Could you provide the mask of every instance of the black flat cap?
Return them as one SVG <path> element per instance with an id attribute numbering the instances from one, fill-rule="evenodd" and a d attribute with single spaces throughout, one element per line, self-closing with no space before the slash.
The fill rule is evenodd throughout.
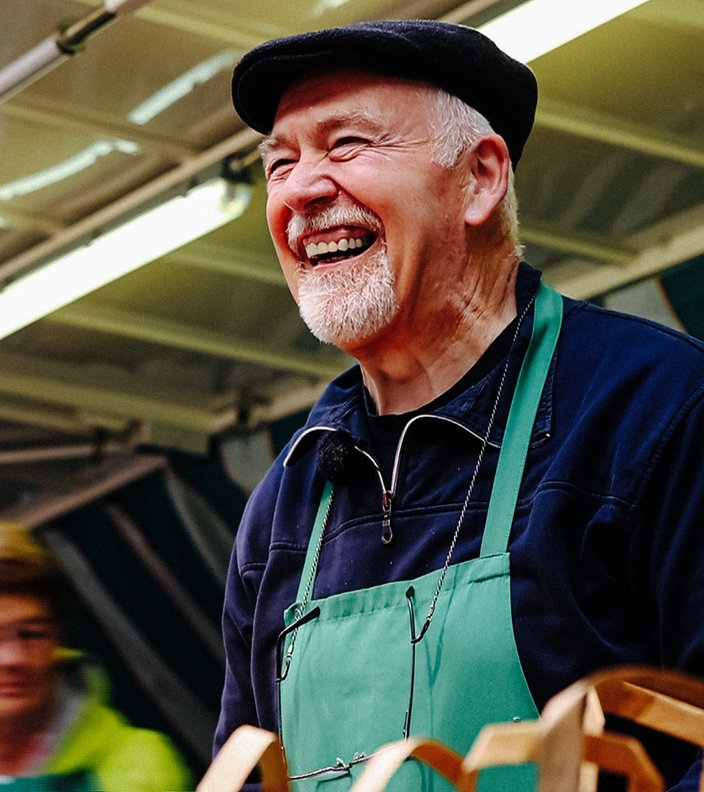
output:
<path id="1" fill-rule="evenodd" d="M 356 24 L 295 35 L 264 42 L 245 54 L 234 70 L 232 86 L 233 105 L 243 120 L 254 129 L 265 134 L 270 133 L 281 96 L 289 86 L 306 72 L 341 66 L 362 67 L 381 73 L 429 82 L 458 97 L 484 115 L 498 134 L 505 140 L 515 168 L 532 127 L 537 101 L 537 83 L 531 70 L 502 51 L 488 38 L 474 28 L 431 20 L 383 20 Z"/>

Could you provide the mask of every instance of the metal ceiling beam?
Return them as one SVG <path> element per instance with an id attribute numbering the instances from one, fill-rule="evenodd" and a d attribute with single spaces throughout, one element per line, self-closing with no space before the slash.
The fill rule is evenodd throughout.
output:
<path id="1" fill-rule="evenodd" d="M 238 24 L 231 24 L 232 14 L 224 15 L 216 10 L 189 0 L 160 0 L 159 4 L 140 8 L 139 17 L 164 27 L 183 31 L 206 38 L 230 47 L 237 46 L 244 52 L 268 36 L 266 32 L 244 28 L 241 22 L 243 15 L 239 14 Z"/>
<path id="2" fill-rule="evenodd" d="M 697 205 L 692 205 L 687 208 L 669 216 L 657 223 L 651 224 L 629 237 L 628 241 L 639 251 L 652 247 L 665 241 L 672 240 L 697 228 L 704 228 L 704 202 Z"/>
<path id="3" fill-rule="evenodd" d="M 246 416 L 246 425 L 252 429 L 273 422 L 301 411 L 310 409 L 320 396 L 327 383 L 318 383 L 311 385 L 298 385 L 292 388 L 290 383 L 281 382 L 278 389 L 274 386 L 267 394 L 267 400 L 252 406 Z"/>
<path id="4" fill-rule="evenodd" d="M 104 415 L 103 416 L 87 415 L 85 411 L 79 408 L 63 408 L 49 404 L 34 404 L 25 398 L 18 399 L 12 397 L 8 398 L 0 393 L 0 416 L 3 420 L 20 424 L 55 430 L 73 435 L 82 435 L 94 431 L 96 426 L 119 435 L 124 435 L 133 430 L 133 419 L 129 418 Z"/>
<path id="5" fill-rule="evenodd" d="M 8 353 L 0 353 L 0 394 L 29 399 L 36 405 L 39 401 L 71 408 L 76 411 L 116 417 L 121 416 L 126 420 L 143 420 L 175 425 L 190 431 L 212 434 L 235 424 L 237 419 L 237 410 L 233 399 L 223 406 L 222 400 L 209 399 L 206 404 L 202 395 L 184 392 L 176 393 L 174 387 L 161 394 L 140 392 L 138 380 L 121 377 L 119 383 L 105 381 L 95 384 L 95 378 L 77 367 L 53 364 Z"/>
<path id="6" fill-rule="evenodd" d="M 128 458 L 119 466 L 113 464 L 90 485 L 81 485 L 78 481 L 72 491 L 58 495 L 54 493 L 47 493 L 28 503 L 13 506 L 0 512 L 1 518 L 20 522 L 30 528 L 38 526 L 57 518 L 113 491 L 121 488 L 149 474 L 166 467 L 166 458 L 154 455 L 135 455 Z"/>
<path id="7" fill-rule="evenodd" d="M 570 296 L 586 299 L 599 295 L 641 279 L 655 275 L 671 267 L 700 255 L 704 254 L 704 222 L 702 224 L 669 239 L 664 239 L 643 250 L 622 265 L 606 264 L 597 267 L 591 266 L 584 272 L 571 276 L 554 278 L 551 282 L 556 288 Z"/>
<path id="8" fill-rule="evenodd" d="M 3 202 L 0 215 L 7 226 L 19 230 L 29 230 L 46 237 L 62 232 L 67 226 L 62 222 L 43 214 L 16 208 L 9 202 Z"/>
<path id="9" fill-rule="evenodd" d="M 227 337 L 221 332 L 159 318 L 153 315 L 110 308 L 106 305 L 96 306 L 80 304 L 64 308 L 50 316 L 48 320 L 90 330 L 104 332 L 208 355 L 267 367 L 326 380 L 340 373 L 343 367 L 321 361 L 318 357 L 294 349 L 283 354 L 263 344 L 257 344 L 243 338 Z"/>
<path id="10" fill-rule="evenodd" d="M 286 288 L 286 282 L 274 255 L 268 258 L 264 256 L 246 252 L 241 249 L 226 249 L 221 245 L 217 245 L 203 241 L 197 241 L 186 247 L 180 249 L 169 255 L 169 261 L 230 276 L 240 277 L 245 280 Z"/>
<path id="11" fill-rule="evenodd" d="M 639 8 L 639 15 L 643 18 L 658 24 L 679 25 L 688 30 L 693 30 L 699 28 L 704 28 L 704 17 L 701 0 L 677 0 L 673 2 L 650 2 Z"/>
<path id="12" fill-rule="evenodd" d="M 218 10 L 187 0 L 160 0 L 159 4 L 147 5 L 140 9 L 137 14 L 140 18 L 167 28 L 186 32 L 219 42 L 230 47 L 234 44 L 244 52 L 267 38 L 277 35 L 277 31 L 268 26 L 255 27 L 251 24 L 256 18 L 252 15 L 250 24 L 246 24 L 244 14 L 240 15 L 237 24 L 232 24 L 229 18 Z M 499 3 L 499 0 L 469 0 L 440 18 L 446 21 L 464 22 L 474 15 Z M 420 0 L 413 2 L 405 2 L 399 10 L 400 14 L 407 17 L 421 17 L 433 12 L 434 4 Z M 95 0 L 83 0 L 84 4 L 94 6 L 98 4 Z M 513 0 L 516 5 L 523 0 Z"/>
<path id="13" fill-rule="evenodd" d="M 589 112 L 577 105 L 546 99 L 540 99 L 535 122 L 536 126 L 616 146 L 650 156 L 668 159 L 699 168 L 704 168 L 704 148 L 701 144 L 701 138 L 695 139 L 669 132 L 656 132 L 653 128 L 629 124 L 617 117 L 605 114 Z"/>
<path id="14" fill-rule="evenodd" d="M 135 450 L 130 444 L 110 442 L 102 444 L 95 442 L 82 442 L 80 443 L 67 443 L 51 445 L 47 444 L 40 447 L 31 446 L 27 448 L 0 450 L 0 466 L 7 465 L 44 463 L 58 461 L 90 459 L 97 456 L 122 455 L 131 453 Z"/>
<path id="15" fill-rule="evenodd" d="M 0 419 L 20 425 L 39 427 L 68 434 L 74 437 L 95 438 L 96 431 L 106 432 L 107 436 L 133 447 L 146 443 L 201 453 L 206 452 L 213 429 L 198 429 L 160 422 L 156 420 L 145 421 L 141 417 L 137 422 L 133 416 L 117 416 L 107 413 L 91 412 L 81 407 L 63 407 L 53 404 L 31 404 L 28 398 L 5 397 L 0 392 Z M 223 426 L 220 431 L 240 425 L 242 414 L 238 411 L 237 420 Z"/>
<path id="16" fill-rule="evenodd" d="M 461 4 L 456 8 L 439 18 L 443 21 L 453 23 L 470 24 L 473 16 L 490 8 L 498 4 L 499 0 L 469 0 Z M 515 0 L 514 5 L 518 5 L 521 0 Z"/>
<path id="17" fill-rule="evenodd" d="M 26 94 L 0 106 L 0 116 L 38 125 L 47 129 L 58 129 L 79 134 L 82 140 L 91 135 L 97 138 L 116 138 L 129 140 L 148 152 L 156 152 L 164 158 L 179 162 L 187 161 L 201 152 L 196 147 L 186 145 L 181 141 L 155 133 L 142 126 L 127 122 L 117 123 L 113 115 L 101 114 L 82 108 L 77 112 L 76 106 L 44 97 L 40 99 Z"/>
<path id="18" fill-rule="evenodd" d="M 528 223 L 520 223 L 520 237 L 522 242 L 536 245 L 565 253 L 581 256 L 600 262 L 605 262 L 617 264 L 625 264 L 632 259 L 635 251 L 624 246 L 618 246 L 598 235 L 581 234 L 574 232 L 569 234 L 556 232 L 551 226 Z"/>

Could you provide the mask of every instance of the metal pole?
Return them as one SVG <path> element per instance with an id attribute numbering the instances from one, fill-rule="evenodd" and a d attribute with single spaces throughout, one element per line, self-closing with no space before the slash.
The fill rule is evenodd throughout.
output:
<path id="1" fill-rule="evenodd" d="M 0 101 L 10 98 L 46 74 L 69 57 L 79 52 L 88 38 L 112 21 L 121 13 L 131 12 L 146 4 L 150 0 L 106 0 L 104 6 L 64 29 L 57 31 L 0 70 Z"/>

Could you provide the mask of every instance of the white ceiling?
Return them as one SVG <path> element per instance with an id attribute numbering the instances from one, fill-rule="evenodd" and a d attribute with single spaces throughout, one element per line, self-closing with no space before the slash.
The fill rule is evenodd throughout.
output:
<path id="1" fill-rule="evenodd" d="M 78 442 L 71 453 L 78 457 L 98 441 L 105 450 L 130 451 L 144 445 L 204 452 L 211 436 L 230 431 L 245 431 L 308 406 L 325 381 L 350 363 L 343 355 L 314 341 L 303 327 L 280 274 L 264 225 L 264 191 L 254 149 L 258 138 L 237 121 L 228 99 L 231 68 L 243 51 L 264 38 L 366 18 L 436 17 L 478 25 L 520 2 L 477 0 L 473 2 L 378 0 L 151 0 L 88 37 L 83 50 L 0 103 L 0 284 L 20 275 L 68 244 L 89 238 L 120 214 L 130 212 L 218 171 L 246 180 L 254 187 L 250 205 L 239 219 L 0 341 L 0 479 L 20 481 L 31 460 L 62 455 L 54 446 Z M 516 174 L 526 259 L 543 270 L 548 281 L 572 296 L 594 297 L 651 277 L 704 252 L 704 0 L 651 0 L 639 8 L 532 62 L 541 90 L 535 129 Z M 0 4 L 0 71 L 54 32 L 95 12 L 103 3 L 71 0 L 3 0 Z M 190 73 L 193 89 L 146 121 L 134 113 L 180 77 Z M 90 157 L 93 164 L 53 183 L 47 178 L 59 164 Z M 17 513 L 17 485 L 5 497 L 0 483 L 0 513 Z M 583 0 L 569 0 L 578 15 Z"/>

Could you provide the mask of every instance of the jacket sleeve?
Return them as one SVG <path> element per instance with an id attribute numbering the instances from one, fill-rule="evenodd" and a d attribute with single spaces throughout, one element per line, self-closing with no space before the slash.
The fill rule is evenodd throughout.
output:
<path id="1" fill-rule="evenodd" d="M 258 692 L 266 698 L 264 705 L 257 697 L 257 679 L 262 676 L 261 660 L 256 660 L 256 639 L 261 643 L 262 618 L 254 619 L 261 609 L 260 594 L 263 578 L 269 562 L 274 518 L 283 472 L 283 466 L 279 457 L 249 497 L 236 535 L 230 561 L 224 599 L 222 626 L 226 662 L 220 712 L 213 743 L 213 756 L 217 753 L 234 730 L 243 725 L 272 729 L 269 676 L 264 690 Z M 263 705 L 268 717 L 259 711 Z M 264 627 L 268 626 L 268 620 L 263 618 Z"/>
<path id="2" fill-rule="evenodd" d="M 224 681 L 219 718 L 213 740 L 213 758 L 217 755 L 231 734 L 242 725 L 261 726 L 257 711 L 252 672 L 252 646 L 258 585 L 266 563 L 266 550 L 270 533 L 271 517 L 262 506 L 270 503 L 270 498 L 262 496 L 262 489 L 267 487 L 266 479 L 257 487 L 248 500 L 236 537 L 231 556 L 225 592 L 222 627 L 226 660 Z M 253 781 L 243 786 L 243 792 L 256 792 L 261 787 Z M 251 537 L 257 538 L 259 552 L 252 550 Z"/>
<path id="3" fill-rule="evenodd" d="M 652 461 L 651 472 L 644 487 L 640 513 L 642 530 L 636 538 L 632 570 L 633 585 L 637 586 L 647 610 L 651 638 L 662 666 L 682 670 L 704 680 L 704 542 L 701 537 L 704 524 L 704 460 L 702 456 L 702 440 L 704 436 L 704 401 L 700 396 L 684 407 L 668 429 L 660 451 Z M 660 764 L 670 789 L 679 792 L 693 792 L 699 789 L 699 778 L 702 768 L 701 753 L 684 776 L 673 772 L 672 763 L 677 755 L 694 754 L 692 746 L 670 746 L 663 756 L 653 758 Z"/>
<path id="4" fill-rule="evenodd" d="M 641 590 L 647 600 L 653 639 L 658 647 L 661 663 L 667 667 L 678 668 L 704 678 L 704 544 L 701 537 L 704 524 L 704 459 L 702 455 L 702 441 L 704 437 L 704 399 L 698 401 L 669 431 L 662 449 L 652 461 L 652 473 L 644 487 L 641 514 L 642 533 L 636 538 L 637 558 L 647 551 L 647 560 L 638 565 Z"/>
<path id="5" fill-rule="evenodd" d="M 250 672 L 251 638 L 251 622 L 248 626 L 239 619 L 243 614 L 242 603 L 246 598 L 242 592 L 243 587 L 236 572 L 231 571 L 226 588 L 222 627 L 225 650 L 225 677 L 220 708 L 220 715 L 215 733 L 213 755 L 217 754 L 223 744 L 236 728 L 245 724 L 258 725 Z"/>
<path id="6" fill-rule="evenodd" d="M 251 675 L 251 658 L 254 605 L 239 574 L 237 544 L 233 549 L 225 594 L 222 625 L 226 659 L 225 674 L 219 719 L 214 738 L 213 755 L 216 755 L 226 740 L 235 729 L 244 724 L 259 726 L 256 710 Z"/>

